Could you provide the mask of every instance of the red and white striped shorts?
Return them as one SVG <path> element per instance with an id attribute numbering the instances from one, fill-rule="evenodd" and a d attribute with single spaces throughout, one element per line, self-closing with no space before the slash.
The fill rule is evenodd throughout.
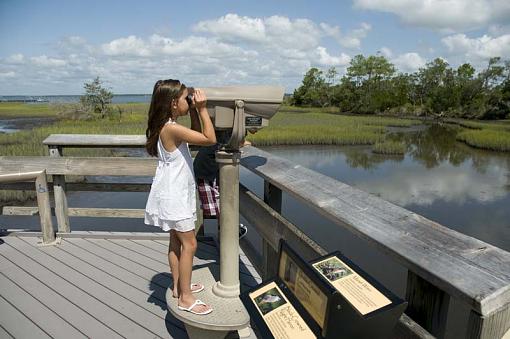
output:
<path id="1" fill-rule="evenodd" d="M 199 197 L 201 204 L 201 208 L 203 211 L 203 217 L 211 217 L 215 216 L 218 217 L 220 213 L 219 199 L 219 189 L 216 178 L 212 181 L 207 180 L 203 179 L 197 179 Z"/>

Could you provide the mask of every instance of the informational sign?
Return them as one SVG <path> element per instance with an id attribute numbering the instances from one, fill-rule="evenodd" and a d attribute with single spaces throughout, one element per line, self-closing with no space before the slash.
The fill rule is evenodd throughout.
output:
<path id="1" fill-rule="evenodd" d="M 246 116 L 245 119 L 245 126 L 248 127 L 257 126 L 261 126 L 262 124 L 262 117 L 256 116 Z"/>
<path id="2" fill-rule="evenodd" d="M 315 339 L 316 337 L 304 320 L 287 298 L 277 284 L 273 281 L 265 285 L 250 293 L 249 297 L 251 301 L 255 306 L 274 338 L 281 339 Z"/>
<path id="3" fill-rule="evenodd" d="M 392 303 L 387 297 L 373 286 L 365 279 L 354 271 L 351 267 L 346 264 L 336 256 L 331 256 L 312 265 L 361 315 L 365 315 Z"/>
<path id="4" fill-rule="evenodd" d="M 288 253 L 282 251 L 280 258 L 279 269 L 278 276 L 287 286 L 321 328 L 323 328 L 326 315 L 326 310 L 328 301 L 327 297 L 320 289 L 299 267 L 287 254 Z"/>

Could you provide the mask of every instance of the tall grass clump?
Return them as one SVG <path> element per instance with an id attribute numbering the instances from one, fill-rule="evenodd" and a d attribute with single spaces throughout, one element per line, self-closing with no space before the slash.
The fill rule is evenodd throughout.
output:
<path id="1" fill-rule="evenodd" d="M 448 122 L 464 127 L 456 136 L 456 140 L 463 142 L 472 147 L 497 151 L 510 151 L 510 123 L 508 120 L 504 120 L 492 122 L 475 121 L 457 120 L 449 120 Z"/>
<path id="2" fill-rule="evenodd" d="M 406 146 L 403 142 L 393 141 L 381 141 L 383 142 L 379 142 L 375 143 L 372 149 L 373 152 L 378 154 L 397 155 L 404 155 L 406 150 Z"/>
<path id="3" fill-rule="evenodd" d="M 500 129 L 482 129 L 480 130 L 466 130 L 462 131 L 457 134 L 456 139 L 465 143 L 473 147 L 491 150 L 500 151 L 510 151 L 510 132 L 505 131 Z"/>

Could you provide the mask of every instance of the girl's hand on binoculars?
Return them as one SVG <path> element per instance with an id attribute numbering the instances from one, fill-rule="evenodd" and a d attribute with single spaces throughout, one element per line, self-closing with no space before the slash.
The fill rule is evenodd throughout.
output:
<path id="1" fill-rule="evenodd" d="M 194 94 L 194 101 L 196 109 L 199 110 L 205 107 L 206 107 L 207 98 L 206 97 L 204 92 L 200 89 L 195 89 Z"/>

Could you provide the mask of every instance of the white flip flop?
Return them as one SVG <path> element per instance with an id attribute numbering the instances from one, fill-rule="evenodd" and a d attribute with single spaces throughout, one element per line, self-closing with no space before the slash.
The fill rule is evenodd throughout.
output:
<path id="1" fill-rule="evenodd" d="M 203 305 L 207 306 L 205 303 L 198 299 L 189 307 L 187 309 L 186 307 L 178 306 L 178 309 L 182 311 L 186 311 L 197 315 L 205 315 L 211 313 L 213 309 L 211 308 L 203 312 L 199 312 L 193 311 L 193 308 L 198 305 Z"/>
<path id="2" fill-rule="evenodd" d="M 204 288 L 205 288 L 203 284 L 199 283 L 191 283 L 190 288 L 191 292 L 194 293 L 198 293 L 204 290 Z M 194 285 L 195 286 L 199 286 L 201 287 L 195 290 L 193 290 Z"/>

